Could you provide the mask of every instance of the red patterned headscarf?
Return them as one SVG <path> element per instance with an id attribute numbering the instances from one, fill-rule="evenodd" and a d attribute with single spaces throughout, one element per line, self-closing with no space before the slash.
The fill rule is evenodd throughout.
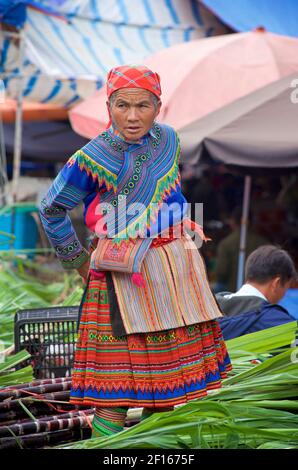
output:
<path id="1" fill-rule="evenodd" d="M 117 90 L 123 88 L 140 88 L 148 90 L 159 98 L 161 94 L 160 79 L 159 75 L 151 71 L 150 69 L 143 65 L 124 65 L 112 69 L 108 74 L 107 81 L 107 94 L 108 98 Z"/>

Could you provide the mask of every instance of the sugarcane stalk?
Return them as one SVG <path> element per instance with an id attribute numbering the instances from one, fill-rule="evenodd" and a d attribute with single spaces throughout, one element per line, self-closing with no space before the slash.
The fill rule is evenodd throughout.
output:
<path id="1" fill-rule="evenodd" d="M 28 416 L 20 406 L 20 409 L 10 410 L 5 412 L 1 412 L 0 415 L 0 425 L 2 425 L 14 422 L 21 419 L 28 419 Z M 47 415 L 55 412 L 54 409 L 49 408 L 48 404 L 43 403 L 38 406 L 29 406 L 30 410 L 30 411 L 35 417 Z"/>
<path id="2" fill-rule="evenodd" d="M 67 391 L 60 391 L 51 393 L 47 393 L 43 395 L 42 399 L 44 400 L 51 401 L 67 401 L 68 403 L 70 396 L 70 390 L 65 390 Z"/>
<path id="3" fill-rule="evenodd" d="M 70 390 L 71 386 L 71 381 L 62 382 L 51 384 L 42 384 L 37 386 L 29 387 L 22 389 L 14 389 L 14 387 L 5 389 L 0 392 L 0 401 L 6 400 L 8 398 L 17 398 L 26 397 L 31 394 L 43 394 L 56 392 Z"/>
<path id="4" fill-rule="evenodd" d="M 30 388 L 32 387 L 45 385 L 62 383 L 67 382 L 71 382 L 71 377 L 59 377 L 61 378 L 46 379 L 42 379 L 34 380 L 34 381 L 21 384 L 15 385 L 12 387 L 6 387 L 0 390 L 0 394 L 8 389 L 9 389 L 13 388 L 14 390 Z"/>
<path id="5" fill-rule="evenodd" d="M 43 403 L 51 401 L 64 401 L 69 402 L 70 391 L 59 391 L 61 392 L 48 393 L 39 398 L 28 396 L 21 399 L 18 399 L 7 400 L 0 403 L 0 416 L 2 411 L 18 409 L 20 406 L 20 400 L 27 406 L 34 403 Z"/>
<path id="6" fill-rule="evenodd" d="M 43 421 L 53 420 L 62 419 L 66 419 L 83 416 L 92 416 L 94 413 L 94 408 L 90 408 L 90 409 L 83 410 L 79 410 L 73 411 L 66 413 L 62 413 L 58 415 L 55 415 L 42 417 L 38 420 Z"/>
<path id="7" fill-rule="evenodd" d="M 16 424 L 9 426 L 0 426 L 0 438 L 9 437 L 13 435 L 19 436 L 22 435 L 46 432 L 51 432 L 60 430 L 65 429 L 72 429 L 80 427 L 87 427 L 92 420 L 88 415 L 83 416 L 76 416 L 69 418 L 64 418 L 58 417 L 58 419 L 38 420 L 25 423 L 21 424 Z"/>
<path id="8" fill-rule="evenodd" d="M 28 421 L 28 416 L 22 408 L 17 410 L 11 410 L 0 414 L 0 426 L 7 425 L 11 425 L 16 423 L 14 422 L 24 422 Z M 29 405 L 30 412 L 34 415 L 36 419 L 47 419 L 51 416 L 56 416 L 57 410 L 51 407 L 47 404 L 42 402 L 38 407 L 34 405 Z M 83 406 L 67 404 L 69 405 L 63 405 L 65 413 L 61 413 L 61 415 L 78 412 L 78 411 L 85 412 L 85 410 L 81 407 Z M 86 410 L 88 410 L 87 406 Z"/>
<path id="9" fill-rule="evenodd" d="M 23 448 L 28 449 L 37 448 L 41 448 L 45 446 L 60 443 L 64 443 L 73 441 L 77 441 L 83 439 L 87 439 L 91 437 L 91 430 L 89 426 L 85 426 L 87 427 L 72 429 L 67 429 L 58 431 L 50 432 L 45 432 L 40 434 L 36 434 L 24 436 L 13 437 L 7 438 L 9 437 L 1 438 L 0 441 L 0 449 L 12 449 Z"/>
<path id="10" fill-rule="evenodd" d="M 80 409 L 64 413 L 56 414 L 51 415 L 49 410 L 47 415 L 43 416 L 41 415 L 36 418 L 36 421 L 42 421 L 40 422 L 62 419 L 68 419 L 76 417 L 85 416 L 90 416 L 90 420 L 94 412 L 94 408 L 89 408 L 91 409 L 81 410 Z M 32 422 L 32 420 L 24 417 L 17 419 L 16 415 L 19 411 L 15 412 L 10 412 L 12 419 L 0 423 L 0 430 L 3 427 L 12 426 L 16 424 L 20 425 L 24 425 Z M 39 414 L 37 410 L 33 410 L 35 414 Z M 55 412 L 55 410 L 52 411 Z"/>

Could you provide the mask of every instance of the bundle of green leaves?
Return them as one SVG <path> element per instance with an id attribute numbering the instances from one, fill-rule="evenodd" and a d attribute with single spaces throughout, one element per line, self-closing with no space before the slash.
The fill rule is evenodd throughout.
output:
<path id="1" fill-rule="evenodd" d="M 14 341 L 13 334 L 14 316 L 17 311 L 23 309 L 40 308 L 52 306 L 79 306 L 83 291 L 82 283 L 77 273 L 71 273 L 63 272 L 59 274 L 51 269 L 44 267 L 40 264 L 11 253 L 0 253 L 0 341 L 2 346 L 6 348 L 12 345 Z"/>
<path id="2" fill-rule="evenodd" d="M 157 413 L 133 427 L 107 438 L 95 438 L 59 447 L 77 448 L 135 449 L 144 448 L 182 449 L 223 448 L 235 449 L 240 448 L 298 448 L 298 349 L 296 343 L 297 321 L 227 341 L 227 345 L 234 369 L 229 378 L 223 381 L 222 388 L 211 392 L 204 399 L 192 401 L 184 405 L 177 407 L 173 412 Z"/>
<path id="3" fill-rule="evenodd" d="M 32 366 L 28 366 L 24 368 L 16 370 L 15 367 L 22 362 L 30 357 L 30 355 L 27 351 L 23 350 L 16 354 L 8 357 L 2 360 L 1 353 L 0 356 L 0 389 L 8 386 L 12 386 L 24 383 L 33 381 L 33 371 Z"/>

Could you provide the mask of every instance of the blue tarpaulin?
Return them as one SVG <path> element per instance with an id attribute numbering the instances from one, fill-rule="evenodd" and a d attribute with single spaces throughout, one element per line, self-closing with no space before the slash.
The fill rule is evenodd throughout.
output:
<path id="1" fill-rule="evenodd" d="M 68 108 L 91 95 L 104 84 L 108 70 L 117 65 L 128 63 L 141 63 L 145 57 L 167 47 L 207 36 L 226 33 L 227 29 L 196 0 L 34 0 L 20 1 L 0 0 L 0 19 L 14 12 L 7 7 L 24 7 L 26 15 L 26 27 L 24 31 L 25 49 L 23 67 L 23 94 L 25 100 L 62 105 Z M 7 96 L 16 100 L 19 85 L 18 74 L 18 50 L 14 40 L 0 35 L 0 77 L 4 82 Z M 22 18 L 15 16 L 15 24 L 21 25 Z M 36 8 L 25 8 L 24 5 L 33 6 Z"/>
<path id="2" fill-rule="evenodd" d="M 288 312 L 294 317 L 294 318 L 298 320 L 298 291 L 297 287 L 292 289 L 288 289 L 285 295 L 282 300 L 278 303 L 289 311 Z"/>
<path id="3" fill-rule="evenodd" d="M 241 32 L 250 31 L 258 27 L 263 27 L 270 32 L 283 35 L 298 37 L 298 0 L 259 0 L 255 1 L 249 0 L 202 0 L 200 1 L 222 20 L 226 24 L 237 31 Z"/>
<path id="4" fill-rule="evenodd" d="M 14 0 L 2 0 L 0 3 L 0 20 L 10 25 L 18 28 L 22 27 L 26 19 L 26 4 L 24 1 Z"/>
<path id="5" fill-rule="evenodd" d="M 19 29 L 23 27 L 26 20 L 27 6 L 30 6 L 35 8 L 46 13 L 61 16 L 57 13 L 56 9 L 64 0 L 49 0 L 46 5 L 45 3 L 32 0 L 0 0 L 0 22 L 2 22 L 15 27 Z"/>

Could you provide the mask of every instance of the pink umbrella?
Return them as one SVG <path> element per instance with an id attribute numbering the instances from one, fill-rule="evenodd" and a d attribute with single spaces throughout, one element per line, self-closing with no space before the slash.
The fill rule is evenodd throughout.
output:
<path id="1" fill-rule="evenodd" d="M 160 74 L 162 89 L 162 99 L 163 105 L 158 120 L 169 124 L 178 129 L 203 116 L 271 82 L 298 71 L 298 39 L 278 35 L 262 31 L 238 33 L 197 40 L 177 45 L 160 51 L 144 60 L 145 64 Z M 93 138 L 106 127 L 108 120 L 108 114 L 106 108 L 106 91 L 104 87 L 94 95 L 72 109 L 69 113 L 71 123 L 74 130 L 78 133 L 88 138 Z"/>

